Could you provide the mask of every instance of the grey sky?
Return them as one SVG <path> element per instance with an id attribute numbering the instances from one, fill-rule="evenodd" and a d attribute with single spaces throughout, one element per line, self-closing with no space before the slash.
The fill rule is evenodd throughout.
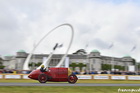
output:
<path id="1" fill-rule="evenodd" d="M 26 52 L 30 52 L 33 47 L 33 44 L 37 42 L 43 35 L 55 27 L 61 24 L 65 23 L 69 23 L 73 25 L 75 30 L 75 35 L 74 42 L 71 49 L 69 53 L 73 53 L 78 49 L 84 48 L 88 43 L 87 51 L 89 52 L 94 49 L 98 49 L 102 55 L 111 55 L 121 57 L 128 54 L 135 58 L 139 61 L 140 59 L 140 43 L 139 45 L 140 39 L 140 15 L 139 8 L 140 2 L 137 0 L 117 0 L 118 2 L 114 0 L 0 0 L 0 45 L 1 43 L 0 50 L 0 55 L 13 54 L 17 51 L 21 49 L 25 50 Z M 69 29 L 64 27 L 63 27 L 48 37 L 38 48 L 36 52 L 39 53 L 49 53 L 53 45 L 57 42 L 64 43 L 64 47 L 55 53 L 63 53 L 67 46 L 68 41 L 70 36 Z M 110 50 L 107 48 L 113 41 L 114 45 Z M 137 47 L 134 51 L 130 52 L 131 48 L 135 45 L 137 45 Z"/>

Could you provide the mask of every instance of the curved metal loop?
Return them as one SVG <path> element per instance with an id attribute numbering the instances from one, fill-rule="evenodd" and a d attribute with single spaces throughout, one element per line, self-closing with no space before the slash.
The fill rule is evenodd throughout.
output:
<path id="1" fill-rule="evenodd" d="M 46 37 L 54 31 L 56 31 L 54 30 L 62 26 L 69 26 L 70 27 L 72 32 L 71 37 L 71 39 L 67 50 L 65 54 L 60 61 L 56 67 L 60 67 L 64 61 L 70 48 L 73 41 L 74 34 L 74 30 L 71 24 L 65 23 L 66 24 L 62 24 L 56 27 L 50 31 L 41 39 L 40 40 L 35 46 L 32 50 L 30 54 L 29 54 L 24 63 L 23 70 L 29 70 L 29 66 L 28 65 L 31 58 L 35 50 Z"/>

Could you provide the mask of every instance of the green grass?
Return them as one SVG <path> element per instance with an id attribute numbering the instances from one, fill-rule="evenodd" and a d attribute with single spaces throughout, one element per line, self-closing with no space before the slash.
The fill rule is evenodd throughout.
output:
<path id="1" fill-rule="evenodd" d="M 132 81 L 128 80 L 130 81 L 126 80 L 78 80 L 77 84 L 78 83 L 108 83 L 121 84 L 134 84 L 132 83 L 136 84 L 140 84 L 140 81 Z"/>
<path id="2" fill-rule="evenodd" d="M 91 87 L 87 86 L 89 87 L 83 86 L 29 86 L 25 87 L 17 86 L 0 86 L 0 93 L 118 93 L 118 92 L 119 87 L 121 89 L 139 89 L 140 87 L 138 86 L 133 87 L 129 86 L 120 86 L 122 87 L 116 86 L 117 87 L 111 86 L 95 86 Z M 115 80 L 78 80 L 77 84 L 78 83 L 112 83 L 116 84 L 118 83 L 122 84 L 127 83 L 138 83 L 136 84 L 140 83 L 140 81 L 131 81 Z M 34 80 L 0 80 L 0 82 L 11 82 L 15 83 L 13 82 L 24 83 L 39 83 L 38 81 Z M 130 92 L 119 92 L 120 93 L 132 93 Z M 140 92 L 133 92 L 136 93 L 140 93 Z"/>
<path id="3" fill-rule="evenodd" d="M 30 80 L 32 79 L 27 80 L 23 79 L 25 80 L 19 79 L 1 79 L 0 82 L 5 83 L 3 82 L 8 83 L 37 83 L 39 81 L 35 80 Z"/>
<path id="4" fill-rule="evenodd" d="M 139 89 L 139 87 L 95 87 L 96 86 L 92 87 L 87 87 L 71 86 L 72 87 L 68 86 L 60 87 L 61 86 L 55 87 L 46 86 L 36 87 L 19 87 L 12 86 L 10 87 L 0 87 L 0 93 L 118 93 L 118 90 L 119 88 L 122 89 Z M 119 92 L 120 93 L 132 93 L 130 92 Z M 135 92 L 133 93 L 137 93 L 139 92 Z"/>
<path id="5" fill-rule="evenodd" d="M 108 83 L 121 84 L 131 84 L 135 83 L 136 84 L 140 84 L 140 81 L 132 81 L 128 80 L 130 81 L 126 80 L 78 80 L 77 83 Z M 20 83 L 40 83 L 36 80 L 30 80 L 32 79 L 26 80 L 21 80 L 23 79 L 19 80 L 10 80 L 6 79 L 8 80 L 2 79 L 1 78 L 0 82 L 6 82 L 15 83 L 13 82 Z M 48 82 L 51 83 L 57 83 L 55 82 Z M 62 83 L 61 81 L 60 83 Z M 65 81 L 64 83 L 66 83 Z M 58 81 L 58 83 L 59 83 L 59 82 Z"/>

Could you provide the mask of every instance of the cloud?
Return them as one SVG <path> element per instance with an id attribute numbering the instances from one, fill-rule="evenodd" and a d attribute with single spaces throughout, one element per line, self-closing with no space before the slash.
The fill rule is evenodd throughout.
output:
<path id="1" fill-rule="evenodd" d="M 33 46 L 33 42 L 38 42 L 40 38 L 44 36 L 47 32 L 57 26 L 63 23 L 69 23 L 73 25 L 75 30 L 75 35 L 73 44 L 69 53 L 72 53 L 79 49 L 84 48 L 86 44 L 89 44 L 87 51 L 89 52 L 94 49 L 98 49 L 102 55 L 106 55 L 117 56 L 121 57 L 126 54 L 132 54 L 136 58 L 139 60 L 138 56 L 140 55 L 138 52 L 140 50 L 139 43 L 140 29 L 139 31 L 140 25 L 140 21 L 139 17 L 140 15 L 139 11 L 140 7 L 139 6 L 140 2 L 131 0 L 116 0 L 101 0 L 58 0 L 60 1 L 52 0 L 11 0 L 13 1 L 5 0 L 0 0 L 0 45 L 1 43 L 0 50 L 0 55 L 10 54 L 14 54 L 18 49 L 23 49 L 28 52 L 30 52 Z M 55 44 L 57 40 L 62 43 L 65 43 L 62 52 L 66 49 L 70 35 L 69 29 L 64 27 L 59 29 L 44 41 L 37 50 L 40 53 L 48 53 L 51 51 L 51 47 Z M 130 49 L 132 48 L 134 44 L 137 44 L 137 49 L 131 53 L 130 53 Z M 114 42 L 114 45 L 112 49 L 108 50 L 106 47 L 110 45 L 111 42 Z M 109 55 L 108 51 L 113 51 Z M 58 39 L 58 37 L 64 37 L 62 38 Z M 45 49 L 48 52 L 44 52 Z M 55 37 L 53 39 L 50 37 Z M 60 53 L 60 51 L 57 52 Z"/>

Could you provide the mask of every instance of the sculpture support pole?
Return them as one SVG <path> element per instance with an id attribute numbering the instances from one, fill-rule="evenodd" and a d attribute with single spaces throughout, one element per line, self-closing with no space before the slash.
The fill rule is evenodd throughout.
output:
<path id="1" fill-rule="evenodd" d="M 73 41 L 74 33 L 73 27 L 70 25 L 69 25 L 71 28 L 72 34 L 71 35 L 71 39 L 67 50 L 65 54 L 57 65 L 56 67 L 60 67 L 63 63 L 67 55 Z"/>
<path id="2" fill-rule="evenodd" d="M 37 69 L 40 69 L 43 64 L 45 66 L 45 68 L 49 66 L 48 65 L 50 62 L 52 56 L 54 52 L 55 51 L 51 52 L 47 59 L 48 60 L 44 60 L 46 61 L 42 63 Z"/>
<path id="3" fill-rule="evenodd" d="M 65 55 L 63 57 L 57 66 L 57 67 L 61 65 L 62 65 L 62 64 L 65 59 L 65 57 L 66 57 L 69 50 L 72 42 L 73 40 L 74 31 L 72 25 L 71 25 L 67 23 L 63 24 L 62 24 L 56 27 L 47 33 L 35 46 L 32 50 L 31 52 L 26 59 L 23 66 L 23 70 L 29 70 L 29 65 L 28 67 L 29 63 L 29 62 L 35 50 L 44 39 L 51 33 L 56 29 L 62 26 L 66 26 L 64 25 L 71 27 L 72 31 L 72 37 L 68 48 Z M 61 64 L 60 65 L 60 63 L 61 63 Z"/>

